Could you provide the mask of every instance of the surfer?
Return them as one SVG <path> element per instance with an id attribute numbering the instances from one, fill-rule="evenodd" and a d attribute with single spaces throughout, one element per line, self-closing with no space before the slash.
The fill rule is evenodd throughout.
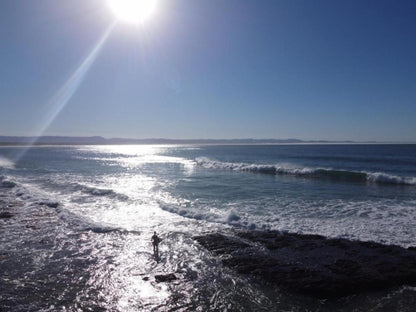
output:
<path id="1" fill-rule="evenodd" d="M 153 250 L 155 257 L 158 257 L 158 246 L 161 240 L 157 235 L 156 230 L 151 238 L 151 241 L 153 246 Z"/>

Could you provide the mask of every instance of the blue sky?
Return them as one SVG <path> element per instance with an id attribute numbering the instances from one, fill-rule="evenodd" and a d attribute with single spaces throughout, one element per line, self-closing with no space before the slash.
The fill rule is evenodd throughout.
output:
<path id="1" fill-rule="evenodd" d="M 112 29 L 85 73 L 72 87 L 68 100 L 58 114 L 59 91 L 96 46 L 115 19 L 105 0 L 73 0 L 69 1 L 41 0 L 26 1 L 2 0 L 0 4 L 0 135 L 47 135 L 124 137 L 133 138 L 282 138 L 345 140 L 416 141 L 416 1 L 352 0 L 348 1 L 296 0 L 159 0 L 155 15 L 141 27 L 119 22 Z"/>

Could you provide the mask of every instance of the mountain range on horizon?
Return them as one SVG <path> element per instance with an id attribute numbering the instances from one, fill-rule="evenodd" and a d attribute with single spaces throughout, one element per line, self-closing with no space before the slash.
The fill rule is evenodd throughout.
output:
<path id="1" fill-rule="evenodd" d="M 123 144 L 127 145 L 140 144 L 279 144 L 290 143 L 294 144 L 299 143 L 391 143 L 389 142 L 382 142 L 370 141 L 362 142 L 346 140 L 341 141 L 321 140 L 282 139 L 257 139 L 253 138 L 233 139 L 178 139 L 156 138 L 133 139 L 131 138 L 105 138 L 101 136 L 89 136 L 87 137 L 71 136 L 0 136 L 0 145 L 114 145 Z"/>

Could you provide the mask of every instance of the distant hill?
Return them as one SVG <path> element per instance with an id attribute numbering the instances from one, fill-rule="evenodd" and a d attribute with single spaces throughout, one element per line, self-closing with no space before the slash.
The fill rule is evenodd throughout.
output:
<path id="1" fill-rule="evenodd" d="M 326 141 L 322 140 L 312 141 L 305 141 L 297 139 L 254 139 L 250 138 L 244 139 L 171 139 L 157 138 L 137 139 L 115 138 L 105 138 L 100 136 L 84 137 L 51 136 L 30 137 L 18 136 L 0 136 L 0 144 L 3 145 L 66 145 L 97 145 L 138 144 L 266 144 L 299 143 L 355 143 L 352 141 Z"/>

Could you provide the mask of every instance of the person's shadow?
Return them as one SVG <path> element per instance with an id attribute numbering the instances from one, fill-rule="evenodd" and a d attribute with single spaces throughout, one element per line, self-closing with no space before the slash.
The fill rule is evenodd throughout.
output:
<path id="1" fill-rule="evenodd" d="M 159 251 L 158 246 L 154 246 L 153 252 L 155 253 L 153 254 L 156 261 L 159 262 L 160 260 Z"/>

